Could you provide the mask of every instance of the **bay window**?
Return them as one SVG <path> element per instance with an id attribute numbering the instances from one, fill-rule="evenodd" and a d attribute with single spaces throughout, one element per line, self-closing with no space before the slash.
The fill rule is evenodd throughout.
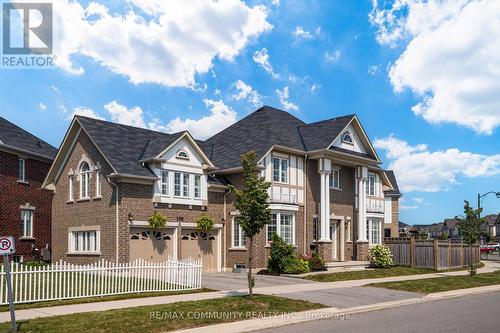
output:
<path id="1" fill-rule="evenodd" d="M 370 245 L 374 245 L 381 244 L 381 219 L 375 218 L 369 218 L 367 221 L 366 226 L 367 238 L 369 242 Z"/>
<path id="2" fill-rule="evenodd" d="M 293 244 L 295 243 L 295 233 L 294 222 L 295 218 L 294 214 L 284 213 L 281 212 L 271 213 L 271 220 L 269 224 L 267 224 L 267 232 L 266 230 L 267 238 L 267 243 L 271 242 L 274 234 L 275 234 L 282 238 L 286 243 Z"/>
<path id="3" fill-rule="evenodd" d="M 194 197 L 197 198 L 201 198 L 201 176 L 199 175 L 195 175 L 194 178 Z"/>
<path id="4" fill-rule="evenodd" d="M 368 176 L 368 180 L 366 188 L 366 194 L 370 196 L 374 196 L 375 194 L 375 178 L 376 178 L 375 174 L 371 173 L 369 173 Z"/>
<path id="5" fill-rule="evenodd" d="M 161 194 L 163 195 L 167 195 L 169 194 L 168 181 L 169 174 L 167 170 L 161 170 Z"/>

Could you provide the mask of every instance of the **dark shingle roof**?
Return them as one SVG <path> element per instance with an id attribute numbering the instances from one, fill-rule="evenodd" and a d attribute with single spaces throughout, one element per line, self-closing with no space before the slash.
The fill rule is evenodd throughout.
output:
<path id="1" fill-rule="evenodd" d="M 52 160 L 54 159 L 57 153 L 57 149 L 49 144 L 14 124 L 1 117 L 0 118 L 0 146 L 4 145 L 13 149 L 22 151 L 26 153 L 30 153 Z"/>
<path id="2" fill-rule="evenodd" d="M 400 195 L 401 193 L 397 182 L 396 177 L 393 170 L 386 170 L 385 172 L 391 184 L 394 189 L 392 190 L 384 191 L 385 194 L 394 195 Z"/>
<path id="3" fill-rule="evenodd" d="M 151 170 L 142 166 L 139 160 L 148 157 L 152 157 L 159 153 L 182 134 L 168 134 L 154 131 L 105 121 L 81 116 L 76 116 L 77 120 L 107 159 L 116 172 L 122 174 L 129 174 L 139 176 L 155 176 Z"/>
<path id="4" fill-rule="evenodd" d="M 305 151 L 306 150 L 310 151 L 327 148 L 333 141 L 349 123 L 354 118 L 354 114 L 345 116 L 303 125 L 298 128 L 304 142 Z"/>
<path id="5" fill-rule="evenodd" d="M 280 145 L 299 150 L 304 150 L 303 143 L 297 127 L 304 124 L 301 120 L 286 112 L 268 106 L 264 106 L 227 128 L 205 141 L 201 145 L 207 155 L 215 165 L 221 169 L 227 169 L 241 166 L 240 156 L 247 151 L 253 150 L 257 153 L 258 157 L 262 157 L 273 145 Z"/>

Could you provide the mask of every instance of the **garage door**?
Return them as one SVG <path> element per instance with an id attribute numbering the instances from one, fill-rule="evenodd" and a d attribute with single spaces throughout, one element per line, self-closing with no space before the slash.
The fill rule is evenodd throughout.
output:
<path id="1" fill-rule="evenodd" d="M 155 230 L 147 228 L 131 228 L 130 245 L 130 260 L 132 261 L 139 258 L 149 261 L 158 262 L 167 260 L 168 257 L 173 255 L 174 244 L 173 229 Z"/>
<path id="2" fill-rule="evenodd" d="M 205 232 L 197 230 L 184 229 L 182 230 L 181 245 L 181 258 L 185 259 L 190 257 L 194 259 L 203 258 L 203 271 L 217 271 L 217 241 L 216 232 Z"/>

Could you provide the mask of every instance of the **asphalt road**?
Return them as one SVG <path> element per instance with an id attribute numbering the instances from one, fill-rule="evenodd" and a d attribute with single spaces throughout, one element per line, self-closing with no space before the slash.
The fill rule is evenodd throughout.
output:
<path id="1" fill-rule="evenodd" d="M 411 305 L 377 311 L 356 314 L 352 314 L 348 320 L 333 319 L 319 320 L 260 331 L 267 333 L 281 333 L 308 332 L 323 333 L 340 332 L 344 333 L 351 332 L 389 333 L 412 332 L 423 332 L 427 333 L 440 332 L 485 332 L 490 333 L 499 331 L 500 326 L 499 322 L 500 292 L 495 293 L 475 295 L 446 300 L 437 301 Z"/>

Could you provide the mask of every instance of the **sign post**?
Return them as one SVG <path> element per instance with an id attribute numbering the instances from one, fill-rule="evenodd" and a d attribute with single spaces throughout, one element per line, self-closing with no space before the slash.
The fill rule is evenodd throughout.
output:
<path id="1" fill-rule="evenodd" d="M 10 236 L 0 237 L 0 253 L 3 257 L 5 277 L 6 277 L 8 298 L 11 320 L 11 332 L 17 332 L 17 326 L 15 318 L 15 314 L 13 301 L 12 282 L 8 256 L 10 254 L 15 254 L 15 248 L 14 237 Z"/>

